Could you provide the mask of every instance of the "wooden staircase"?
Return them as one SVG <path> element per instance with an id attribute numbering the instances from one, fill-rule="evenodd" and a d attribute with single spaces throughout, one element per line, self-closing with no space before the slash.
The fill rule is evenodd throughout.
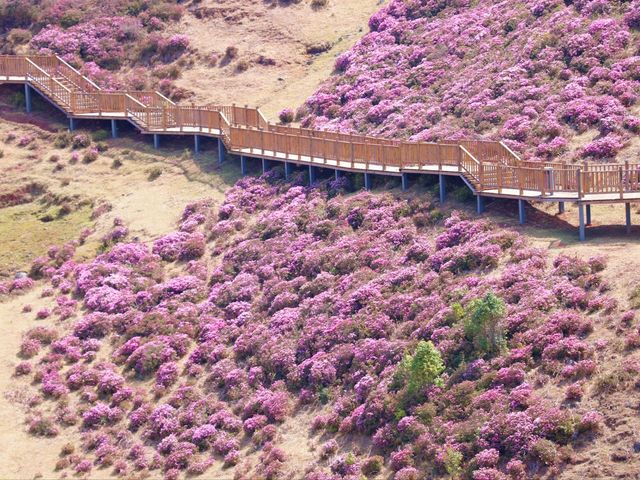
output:
<path id="1" fill-rule="evenodd" d="M 462 177 L 476 195 L 526 200 L 628 203 L 640 200 L 640 164 L 634 163 L 598 165 L 572 165 L 555 162 L 527 162 L 522 160 L 502 142 L 466 140 L 437 143 L 411 142 L 369 136 L 338 133 L 270 124 L 257 108 L 230 106 L 209 106 L 205 107 L 176 105 L 158 92 L 121 91 L 106 92 L 58 57 L 36 56 L 0 56 L 0 83 L 21 83 L 37 91 L 73 119 L 104 119 L 129 121 L 143 133 L 157 135 L 202 135 L 219 138 L 229 152 L 238 155 L 372 174 L 398 175 L 419 174 L 436 174 Z"/>

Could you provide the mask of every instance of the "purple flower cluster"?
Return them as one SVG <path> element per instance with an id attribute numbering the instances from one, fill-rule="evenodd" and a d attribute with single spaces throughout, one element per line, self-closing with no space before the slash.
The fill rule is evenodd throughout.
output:
<path id="1" fill-rule="evenodd" d="M 518 234 L 454 212 L 443 221 L 436 202 L 426 198 L 409 200 L 363 192 L 343 197 L 321 188 L 290 187 L 273 179 L 244 179 L 231 189 L 218 213 L 203 204 L 189 205 L 180 222 L 194 224 L 155 242 L 152 251 L 142 243 L 118 243 L 88 263 L 77 264 L 71 260 L 39 259 L 38 267 L 51 281 L 53 311 L 76 301 L 57 293 L 65 283 L 84 305 L 81 315 L 73 315 L 53 329 L 42 325 L 25 333 L 21 354 L 34 360 L 15 371 L 35 382 L 56 405 L 56 425 L 80 423 L 84 433 L 104 437 L 106 447 L 84 448 L 97 465 L 115 458 L 128 458 L 117 470 L 162 469 L 170 479 L 182 472 L 202 473 L 216 461 L 241 469 L 246 443 L 261 451 L 256 474 L 272 479 L 284 471 L 287 458 L 278 446 L 280 426 L 303 408 L 325 406 L 308 427 L 327 436 L 320 451 L 327 475 L 352 476 L 371 466 L 358 456 L 340 450 L 340 435 L 368 436 L 398 478 L 422 478 L 425 464 L 443 473 L 455 462 L 478 473 L 473 478 L 500 478 L 506 471 L 526 471 L 527 463 L 514 463 L 534 456 L 548 442 L 565 443 L 586 432 L 598 433 L 603 420 L 593 412 L 582 415 L 578 401 L 561 410 L 537 391 L 536 376 L 549 375 L 549 382 L 584 382 L 596 369 L 595 348 L 588 337 L 594 327 L 589 315 L 604 308 L 607 287 L 600 276 L 606 264 L 599 256 L 586 261 L 561 255 L 550 262 L 545 251 L 533 248 Z M 180 257 L 185 240 L 196 235 L 202 240 L 202 251 L 213 254 L 213 272 L 207 271 L 206 260 L 167 264 Z M 473 329 L 479 300 L 491 297 L 502 303 L 493 324 Z M 420 356 L 418 347 L 429 343 L 431 358 Z M 238 226 L 227 232 L 217 227 L 230 221 Z M 134 449 L 133 434 L 145 441 Z M 430 376 L 434 358 L 442 365 Z M 496 349 L 482 347 L 494 341 Z"/>
<path id="2" fill-rule="evenodd" d="M 467 138 L 489 137 L 505 141 L 513 149 L 535 159 L 587 157 L 614 158 L 632 136 L 638 120 L 636 107 L 640 85 L 637 34 L 640 16 L 638 2 L 624 2 L 616 9 L 607 1 L 575 2 L 541 1 L 535 2 L 514 1 L 507 5 L 486 0 L 476 2 L 414 1 L 394 0 L 370 18 L 370 31 L 349 51 L 339 56 L 335 62 L 336 75 L 327 81 L 298 111 L 304 125 L 336 131 L 378 134 L 389 137 L 428 141 Z M 572 146 L 571 138 L 589 130 L 599 137 L 582 149 Z"/>

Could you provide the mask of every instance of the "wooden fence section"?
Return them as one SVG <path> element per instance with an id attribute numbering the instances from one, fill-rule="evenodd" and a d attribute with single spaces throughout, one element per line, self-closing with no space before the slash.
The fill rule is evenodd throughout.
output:
<path id="1" fill-rule="evenodd" d="M 640 163 L 571 165 L 558 162 L 530 162 L 522 160 L 502 142 L 469 140 L 458 140 L 441 143 L 415 142 L 270 124 L 258 109 L 245 106 L 190 106 L 176 105 L 158 92 L 150 91 L 107 92 L 102 90 L 57 56 L 20 56 L 2 55 L 0 59 L 0 82 L 24 83 L 34 88 L 64 111 L 69 117 L 127 119 L 145 133 L 164 134 L 202 134 L 221 138 L 230 151 L 237 154 L 374 173 L 442 173 L 462 176 L 476 192 L 486 195 L 517 197 L 527 199 L 567 199 L 590 201 L 619 201 L 640 200 Z"/>
<path id="2" fill-rule="evenodd" d="M 220 111 L 231 124 L 243 125 L 244 127 L 268 129 L 269 125 L 267 121 L 259 109 L 246 106 L 242 107 L 236 106 L 235 104 L 230 106 L 216 106 L 212 105 L 207 107 L 207 108 Z"/>

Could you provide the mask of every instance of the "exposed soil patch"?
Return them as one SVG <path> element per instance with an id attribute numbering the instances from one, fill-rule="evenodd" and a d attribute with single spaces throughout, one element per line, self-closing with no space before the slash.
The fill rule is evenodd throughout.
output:
<path id="1" fill-rule="evenodd" d="M 285 107 L 298 107 L 332 73 L 336 56 L 349 48 L 367 29 L 367 21 L 383 2 L 372 0 L 331 1 L 323 8 L 313 8 L 310 1 L 287 5 L 237 0 L 206 0 L 192 7 L 175 30 L 188 35 L 192 45 L 197 51 L 197 60 L 193 66 L 185 69 L 177 83 L 180 87 L 194 91 L 195 95 L 191 100 L 197 103 L 229 104 L 233 103 L 259 106 L 270 119 L 275 119 L 278 111 Z M 226 54 L 229 47 L 236 48 L 233 55 Z"/>

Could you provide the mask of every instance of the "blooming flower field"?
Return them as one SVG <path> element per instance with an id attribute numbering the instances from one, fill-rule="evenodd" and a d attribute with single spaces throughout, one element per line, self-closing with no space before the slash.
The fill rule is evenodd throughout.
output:
<path id="1" fill-rule="evenodd" d="M 8 37 L 3 39 L 2 46 L 7 53 L 20 50 L 25 43 L 32 52 L 48 55 L 57 54 L 105 89 L 147 89 L 151 87 L 160 88 L 162 81 L 170 84 L 178 71 L 167 67 L 189 50 L 189 39 L 186 35 L 166 33 L 167 27 L 179 20 L 184 12 L 184 7 L 175 1 L 136 1 L 124 0 L 101 2 L 93 0 L 57 0 L 35 7 L 33 2 L 26 0 L 14 0 L 0 7 L 1 31 L 8 31 Z"/>
<path id="2" fill-rule="evenodd" d="M 373 477 L 382 469 L 398 480 L 467 473 L 473 479 L 520 479 L 559 469 L 563 460 L 557 453 L 563 445 L 590 441 L 603 426 L 600 414 L 582 405 L 582 388 L 598 367 L 590 333 L 600 317 L 618 311 L 599 273 L 606 267 L 602 259 L 550 258 L 517 233 L 441 211 L 427 198 L 409 200 L 365 192 L 346 195 L 335 182 L 312 189 L 280 182 L 275 171 L 264 178 L 239 180 L 218 210 L 205 200 L 186 207 L 178 231 L 148 244 L 128 243 L 126 235 L 109 236 L 106 251 L 90 262 L 77 264 L 72 258 L 73 245 L 53 249 L 34 263 L 31 276 L 46 283 L 47 310 L 24 313 L 42 318 L 42 325 L 25 332 L 15 376 L 34 387 L 27 424 L 32 435 L 55 436 L 64 430 L 75 442 L 63 451 L 57 468 L 68 474 L 98 475 L 102 468 L 124 477 L 138 472 L 171 478 L 202 474 L 215 464 L 236 469 L 236 478 L 284 478 L 290 471 L 309 480 Z M 300 411 L 316 412 L 309 429 L 321 445 L 310 465 L 294 465 L 279 443 L 281 423 L 294 420 Z M 541 390 L 551 385 L 567 389 L 567 401 L 547 399 Z M 33 280 L 0 287 L 8 295 L 33 287 Z M 354 437 L 368 448 L 350 449 Z"/>
<path id="3" fill-rule="evenodd" d="M 513 149 L 535 159 L 613 159 L 640 131 L 637 103 L 640 92 L 640 58 L 638 48 L 640 41 L 640 1 L 583 0 L 570 2 L 555 0 L 498 1 L 393 0 L 370 19 L 370 32 L 336 61 L 337 75 L 328 80 L 299 111 L 304 124 L 337 131 L 362 132 L 427 141 L 480 137 L 505 140 Z"/>

